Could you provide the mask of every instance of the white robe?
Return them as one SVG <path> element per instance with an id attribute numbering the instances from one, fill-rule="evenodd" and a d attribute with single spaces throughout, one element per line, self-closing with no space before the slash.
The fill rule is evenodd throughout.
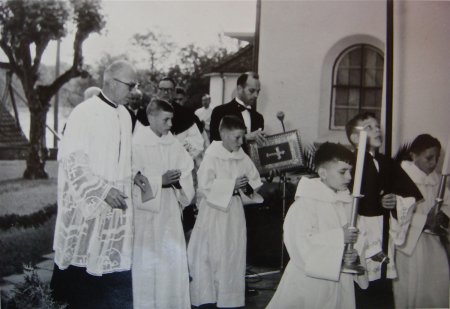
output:
<path id="1" fill-rule="evenodd" d="M 198 172 L 198 179 L 199 213 L 188 246 L 189 267 L 192 279 L 190 287 L 192 305 L 197 306 L 208 303 L 217 303 L 217 307 L 239 307 L 245 305 L 246 234 L 246 225 L 242 199 L 244 198 L 249 204 L 251 200 L 261 203 L 261 197 L 256 193 L 248 197 L 233 194 L 236 178 L 243 175 L 248 177 L 250 186 L 255 190 L 262 185 L 258 171 L 249 157 L 241 150 L 231 153 L 224 148 L 221 141 L 214 141 L 206 151 L 205 156 Z"/>
<path id="2" fill-rule="evenodd" d="M 209 136 L 210 128 L 210 126 L 211 116 L 213 108 L 210 106 L 207 108 L 203 107 L 199 108 L 195 111 L 195 115 L 201 120 L 199 121 L 203 121 L 205 125 L 205 131 L 207 131 Z"/>
<path id="3" fill-rule="evenodd" d="M 96 96 L 91 98 L 75 107 L 68 120 L 58 153 L 59 168 L 58 173 L 58 210 L 53 248 L 55 252 L 55 262 L 62 270 L 72 265 L 86 268 L 88 273 L 99 276 L 103 274 L 130 269 L 132 254 L 132 229 L 133 209 L 129 198 L 125 199 L 128 207 L 125 211 L 111 208 L 104 200 L 109 190 L 113 187 L 131 197 L 131 120 L 128 112 L 124 106 L 113 108 Z"/>
<path id="4" fill-rule="evenodd" d="M 142 202 L 140 189 L 135 185 L 133 189 L 133 202 L 135 209 L 135 235 L 132 273 L 133 277 L 133 298 L 134 308 L 159 308 L 163 309 L 176 308 L 190 308 L 189 289 L 189 276 L 187 262 L 186 244 L 181 220 L 182 208 L 189 205 L 194 195 L 194 191 L 191 174 L 193 166 L 192 159 L 179 142 L 169 132 L 166 136 L 159 137 L 149 128 L 137 123 L 133 137 L 133 174 L 140 172 L 149 179 L 154 198 L 146 202 Z M 162 176 L 168 169 L 180 169 L 182 173 L 179 181 L 182 189 L 168 188 L 162 188 Z"/>
<path id="5" fill-rule="evenodd" d="M 203 153 L 204 149 L 204 139 L 200 131 L 195 123 L 186 130 L 176 135 L 175 137 L 185 148 L 191 156 L 194 159 Z"/>
<path id="6" fill-rule="evenodd" d="M 368 285 L 367 275 L 356 276 L 340 272 L 344 250 L 344 237 L 343 226 L 349 222 L 352 205 L 352 198 L 348 191 L 335 192 L 328 187 L 318 178 L 310 179 L 303 177 L 298 184 L 297 199 L 290 207 L 286 216 L 284 224 L 284 240 L 290 259 L 277 289 L 267 308 L 280 309 L 280 308 L 331 309 L 339 308 L 348 309 L 355 308 L 354 285 L 352 281 L 356 280 L 365 289 Z M 361 261 L 364 261 L 364 253 L 365 239 L 364 235 L 359 235 L 355 249 L 359 250 Z"/>
<path id="7" fill-rule="evenodd" d="M 401 308 L 449 308 L 449 267 L 447 257 L 444 246 L 441 244 L 438 236 L 423 232 L 428 213 L 434 205 L 440 180 L 440 176 L 435 172 L 427 175 L 422 171 L 411 161 L 404 161 L 401 166 L 418 187 L 424 198 L 417 206 L 413 216 L 412 222 L 404 245 L 397 247 L 396 259 L 398 279 L 393 281 L 394 294 L 396 307 Z M 448 215 L 450 212 L 450 197 L 447 189 L 444 203 L 441 209 Z"/>

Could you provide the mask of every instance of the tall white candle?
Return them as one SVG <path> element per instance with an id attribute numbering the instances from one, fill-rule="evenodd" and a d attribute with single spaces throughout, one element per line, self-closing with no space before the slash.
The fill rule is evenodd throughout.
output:
<path id="1" fill-rule="evenodd" d="M 364 161 L 366 148 L 367 136 L 367 132 L 363 130 L 360 131 L 358 146 L 357 157 L 354 178 L 353 190 L 352 192 L 353 196 L 359 196 L 360 194 L 362 180 Z"/>
<path id="2" fill-rule="evenodd" d="M 445 151 L 445 155 L 443 163 L 442 174 L 443 175 L 450 175 L 450 137 L 449 137 Z"/>

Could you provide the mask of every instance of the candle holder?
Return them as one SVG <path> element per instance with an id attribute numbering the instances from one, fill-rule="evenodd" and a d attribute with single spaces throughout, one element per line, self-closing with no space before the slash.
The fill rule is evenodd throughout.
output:
<path id="1" fill-rule="evenodd" d="M 341 273 L 355 274 L 360 275 L 364 274 L 366 270 L 359 262 L 358 260 L 352 263 L 343 263 L 341 267 Z M 354 195 L 353 198 L 352 212 L 351 217 L 349 229 L 356 229 L 356 223 L 358 212 L 359 203 L 360 199 L 364 196 L 359 194 L 360 195 Z M 343 251 L 348 252 L 353 250 L 353 245 L 354 244 L 350 243 L 345 245 L 345 250 Z"/>
<path id="2" fill-rule="evenodd" d="M 437 216 L 442 206 L 444 199 L 446 183 L 446 179 L 448 175 L 447 175 L 442 174 L 441 177 L 439 185 L 437 194 L 435 200 L 435 205 L 434 216 Z M 436 235 L 440 235 L 439 231 L 438 233 L 439 227 L 435 227 L 437 228 L 435 230 L 429 229 L 425 229 L 424 232 L 428 234 Z"/>

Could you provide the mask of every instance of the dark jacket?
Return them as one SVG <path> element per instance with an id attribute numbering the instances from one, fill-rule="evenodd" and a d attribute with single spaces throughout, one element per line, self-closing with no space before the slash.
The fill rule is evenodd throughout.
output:
<path id="1" fill-rule="evenodd" d="M 210 137 L 211 141 L 216 140 L 221 140 L 219 132 L 219 125 L 222 118 L 226 115 L 234 115 L 238 117 L 243 121 L 242 112 L 238 102 L 234 98 L 232 101 L 226 104 L 218 106 L 214 108 L 211 115 L 210 130 Z M 264 119 L 262 115 L 252 108 L 253 109 L 249 110 L 251 120 L 251 124 L 250 133 L 259 129 L 264 130 Z"/>

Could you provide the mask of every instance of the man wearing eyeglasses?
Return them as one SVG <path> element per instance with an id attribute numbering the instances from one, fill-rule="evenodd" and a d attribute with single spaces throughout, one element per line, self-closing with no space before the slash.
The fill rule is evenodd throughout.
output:
<path id="1" fill-rule="evenodd" d="M 204 151 L 204 140 L 201 133 L 203 129 L 201 122 L 193 112 L 187 108 L 174 101 L 175 95 L 175 81 L 169 77 L 165 77 L 159 81 L 157 96 L 160 98 L 170 102 L 174 109 L 171 132 L 184 146 L 194 160 Z"/>
<path id="2" fill-rule="evenodd" d="M 150 97 L 144 93 L 139 89 L 140 83 L 132 81 L 130 82 L 126 82 L 116 78 L 115 81 L 116 81 L 125 85 L 128 86 L 129 92 L 127 99 L 127 103 L 124 105 L 128 111 L 131 117 L 132 123 L 132 129 L 133 133 L 137 120 L 145 126 L 149 125 L 145 109 L 147 104 L 150 100 Z"/>
<path id="3" fill-rule="evenodd" d="M 131 191 L 131 147 L 132 125 L 129 114 L 124 106 L 136 90 L 136 71 L 127 61 L 117 61 L 109 66 L 104 73 L 104 81 L 101 92 L 76 106 L 68 119 L 58 154 L 59 167 L 58 184 L 58 208 L 53 249 L 55 253 L 55 266 L 51 284 L 56 300 L 68 303 L 70 308 L 130 308 L 132 305 L 131 270 L 133 235 L 133 208 L 130 201 Z"/>
<path id="4" fill-rule="evenodd" d="M 212 110 L 210 125 L 210 131 L 211 141 L 216 140 L 220 140 L 219 125 L 222 118 L 226 115 L 234 115 L 240 118 L 245 123 L 247 130 L 245 137 L 245 142 L 255 141 L 259 144 L 263 144 L 265 142 L 264 123 L 264 119 L 262 115 L 256 111 L 256 104 L 260 89 L 260 84 L 259 77 L 256 73 L 250 72 L 241 74 L 237 81 L 236 98 L 226 104 L 217 106 Z"/>

